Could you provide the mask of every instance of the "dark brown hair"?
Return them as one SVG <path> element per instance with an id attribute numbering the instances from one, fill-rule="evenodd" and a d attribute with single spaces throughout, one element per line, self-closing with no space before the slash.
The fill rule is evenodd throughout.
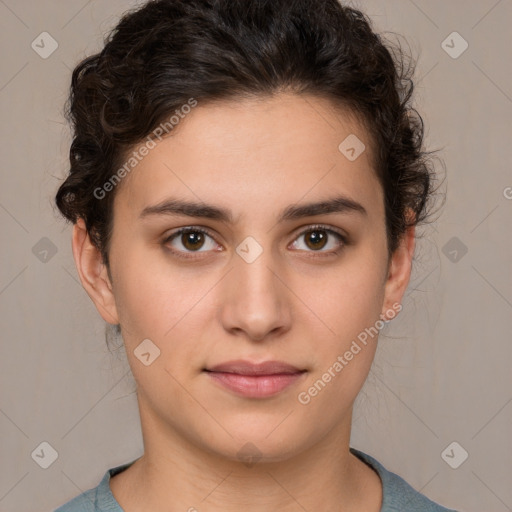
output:
<path id="1" fill-rule="evenodd" d="M 394 252 L 406 228 L 427 219 L 427 201 L 432 194 L 433 172 L 429 154 L 423 150 L 423 119 L 410 104 L 413 88 L 413 65 L 405 66 L 406 59 L 400 47 L 393 47 L 373 31 L 370 20 L 361 12 L 331 0 L 155 0 L 125 14 L 107 38 L 102 51 L 83 60 L 74 70 L 66 114 L 73 127 L 69 174 L 56 193 L 56 206 L 70 222 L 83 218 L 92 241 L 101 252 L 105 264 L 109 267 L 108 253 L 113 224 L 113 201 L 116 188 L 99 200 L 94 192 L 108 181 L 122 164 L 128 150 L 151 134 L 156 127 L 193 98 L 200 104 L 217 100 L 268 96 L 284 91 L 323 97 L 357 115 L 369 132 L 372 142 L 375 171 L 384 190 L 389 255 Z"/>

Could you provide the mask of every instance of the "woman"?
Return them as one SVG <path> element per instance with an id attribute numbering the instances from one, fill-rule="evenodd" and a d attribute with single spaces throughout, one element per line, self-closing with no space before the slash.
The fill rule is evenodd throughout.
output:
<path id="1" fill-rule="evenodd" d="M 329 0 L 313 2 L 306 0 L 157 0 L 123 16 L 100 53 L 84 60 L 73 72 L 69 114 L 74 130 L 69 173 L 55 200 L 62 214 L 73 223 L 73 252 L 80 279 L 103 319 L 121 333 L 135 380 L 145 451 L 139 459 L 108 470 L 100 484 L 60 508 L 58 512 L 85 511 L 272 511 L 446 511 L 366 454 L 349 446 L 353 404 L 371 368 L 380 329 L 397 314 L 409 280 L 415 242 L 415 227 L 426 219 L 434 175 L 422 146 L 423 122 L 409 104 L 413 86 L 399 56 L 389 51 L 361 12 Z"/>

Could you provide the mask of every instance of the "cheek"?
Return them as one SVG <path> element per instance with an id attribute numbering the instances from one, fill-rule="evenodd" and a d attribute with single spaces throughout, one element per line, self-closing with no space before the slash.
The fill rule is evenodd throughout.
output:
<path id="1" fill-rule="evenodd" d="M 141 387 L 151 389 L 155 392 L 153 400 L 157 400 L 162 388 L 172 394 L 179 391 L 173 376 L 180 381 L 199 371 L 202 360 L 200 356 L 201 352 L 194 341 L 205 330 L 204 323 L 213 314 L 210 302 L 214 296 L 211 291 L 219 277 L 204 273 L 198 274 L 197 269 L 166 265 L 162 258 L 151 259 L 146 252 L 143 258 L 138 258 L 136 253 L 132 252 L 129 258 L 124 259 L 117 269 L 116 304 L 123 333 L 124 342 L 134 376 Z M 150 340 L 148 351 L 158 353 L 158 357 L 147 367 L 136 357 L 143 340 Z"/>
<path id="2" fill-rule="evenodd" d="M 171 265 L 166 263 L 165 258 L 158 248 L 151 251 L 142 249 L 125 251 L 126 257 L 116 259 L 119 263 L 116 268 L 114 293 L 121 324 L 129 334 L 163 340 L 197 302 L 205 292 L 205 283 L 193 279 L 190 274 Z"/>
<path id="3" fill-rule="evenodd" d="M 379 332 L 383 324 L 379 321 L 384 297 L 384 264 L 375 257 L 374 252 L 368 250 L 355 253 L 327 276 L 318 281 L 316 287 L 307 286 L 310 280 L 304 279 L 303 284 L 308 290 L 308 297 L 305 301 L 316 314 L 311 321 L 318 325 L 319 330 L 315 329 L 315 371 L 301 391 L 305 392 L 304 399 L 301 403 L 307 402 L 314 406 L 311 411 L 318 406 L 320 411 L 329 402 L 337 405 L 330 409 L 333 415 L 343 414 L 356 397 L 368 376 L 375 354 Z"/>
<path id="4" fill-rule="evenodd" d="M 350 259 L 326 273 L 318 279 L 312 281 L 307 276 L 302 278 L 301 293 L 305 302 L 323 323 L 326 334 L 341 341 L 357 336 L 363 330 L 376 322 L 379 318 L 384 298 L 385 289 L 383 280 L 384 268 L 381 262 L 372 261 L 371 257 L 364 258 L 364 253 L 353 253 Z"/>
<path id="5" fill-rule="evenodd" d="M 322 323 L 319 332 L 315 327 L 314 360 L 314 372 L 301 388 L 297 401 L 310 414 L 319 414 L 324 416 L 327 421 L 340 421 L 346 414 L 362 387 L 369 373 L 376 352 L 380 324 L 379 317 L 381 311 L 383 296 L 380 274 L 375 267 L 354 266 L 351 272 L 344 270 L 333 275 L 319 286 L 316 292 L 310 296 L 311 309 L 317 311 Z M 313 322 L 318 323 L 316 317 Z"/>

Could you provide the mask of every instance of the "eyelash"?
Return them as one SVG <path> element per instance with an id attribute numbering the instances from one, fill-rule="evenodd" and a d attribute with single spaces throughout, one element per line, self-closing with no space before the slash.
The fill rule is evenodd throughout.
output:
<path id="1" fill-rule="evenodd" d="M 343 249 L 348 243 L 347 237 L 342 233 L 337 230 L 327 226 L 319 224 L 310 226 L 298 234 L 294 241 L 300 237 L 315 230 L 321 230 L 334 235 L 341 241 L 340 249 Z M 164 246 L 179 236 L 186 233 L 196 233 L 198 232 L 206 235 L 213 239 L 216 239 L 209 231 L 203 228 L 194 226 L 190 226 L 179 229 L 164 239 L 162 243 Z M 168 249 L 177 257 L 190 260 L 201 256 L 189 256 L 196 253 L 209 252 L 207 251 L 192 251 L 186 252 L 173 249 Z M 327 257 L 339 254 L 339 249 L 328 251 L 305 251 L 313 253 L 313 257 Z"/>

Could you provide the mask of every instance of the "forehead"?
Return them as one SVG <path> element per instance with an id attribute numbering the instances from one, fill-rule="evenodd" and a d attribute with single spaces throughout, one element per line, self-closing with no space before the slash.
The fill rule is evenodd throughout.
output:
<path id="1" fill-rule="evenodd" d="M 146 207 L 172 196 L 217 203 L 233 209 L 237 206 L 242 214 L 244 208 L 258 205 L 272 211 L 281 208 L 283 202 L 298 202 L 305 196 L 311 200 L 332 191 L 355 197 L 370 204 L 380 199 L 381 191 L 372 164 L 372 145 L 367 132 L 354 115 L 326 99 L 303 95 L 282 94 L 271 98 L 246 99 L 202 104 L 200 103 L 181 119 L 171 132 L 143 157 L 123 181 L 115 199 L 137 215 Z"/>

